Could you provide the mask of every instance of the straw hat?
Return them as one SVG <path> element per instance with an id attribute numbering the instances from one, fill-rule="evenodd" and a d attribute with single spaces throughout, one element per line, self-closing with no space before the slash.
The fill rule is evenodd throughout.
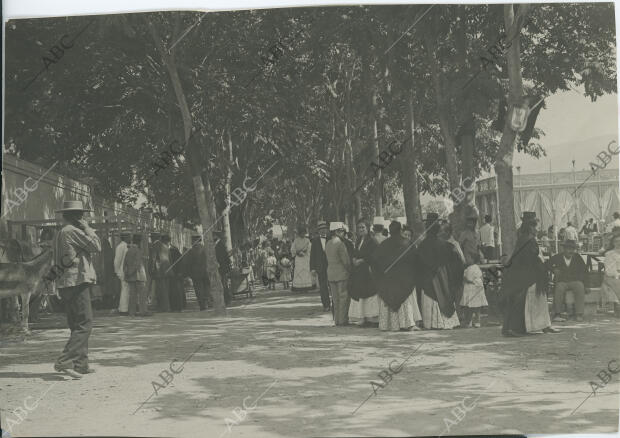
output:
<path id="1" fill-rule="evenodd" d="M 83 202 L 80 200 L 66 200 L 64 201 L 63 202 L 63 207 L 55 212 L 59 212 L 78 211 L 84 212 L 88 211 L 89 212 L 93 210 L 86 208 L 83 206 Z"/>

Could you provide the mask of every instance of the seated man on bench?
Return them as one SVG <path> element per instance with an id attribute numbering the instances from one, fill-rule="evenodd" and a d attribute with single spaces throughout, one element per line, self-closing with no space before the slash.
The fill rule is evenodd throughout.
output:
<path id="1" fill-rule="evenodd" d="M 554 273 L 555 289 L 553 303 L 554 315 L 552 319 L 555 323 L 565 321 L 560 315 L 562 312 L 565 301 L 566 292 L 572 291 L 574 296 L 576 320 L 583 322 L 585 287 L 585 280 L 587 269 L 585 262 L 577 252 L 577 242 L 574 240 L 567 240 L 562 243 L 563 251 L 553 256 L 546 262 L 547 268 Z"/>

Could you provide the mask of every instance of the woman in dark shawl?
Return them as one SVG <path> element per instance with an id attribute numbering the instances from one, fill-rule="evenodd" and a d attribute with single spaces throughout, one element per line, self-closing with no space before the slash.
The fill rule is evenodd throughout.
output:
<path id="1" fill-rule="evenodd" d="M 372 269 L 379 298 L 379 329 L 384 330 L 410 330 L 416 327 L 416 322 L 421 319 L 414 290 L 416 280 L 413 269 L 416 251 L 413 244 L 403 238 L 401 234 L 401 226 L 399 222 L 394 221 L 389 226 L 390 236 L 379 245 L 372 259 Z"/>
<path id="2" fill-rule="evenodd" d="M 463 280 L 464 265 L 461 258 L 453 245 L 437 237 L 440 230 L 439 218 L 436 213 L 427 213 L 426 225 L 427 230 L 425 239 L 421 242 L 418 248 L 418 261 L 416 265 L 418 269 L 418 285 L 422 290 L 422 305 L 421 310 L 425 329 L 451 329 L 460 325 L 456 310 L 457 297 Z"/>
<path id="3" fill-rule="evenodd" d="M 352 271 L 349 280 L 348 290 L 351 301 L 349 309 L 349 320 L 357 322 L 363 326 L 378 325 L 379 307 L 376 287 L 371 272 L 370 267 L 371 259 L 375 252 L 378 246 L 375 240 L 368 234 L 368 224 L 361 219 L 357 224 L 357 233 L 358 237 L 353 249 L 348 252 L 352 255 Z"/>
<path id="4" fill-rule="evenodd" d="M 502 329 L 502 335 L 510 337 L 519 337 L 526 335 L 526 298 L 531 288 L 535 288 L 537 293 L 541 294 L 547 284 L 547 273 L 543 262 L 539 256 L 539 248 L 535 238 L 536 234 L 538 221 L 535 212 L 524 212 L 521 226 L 517 232 L 517 239 L 514 250 L 506 266 L 501 287 L 501 295 L 504 302 L 504 323 Z M 550 327 L 546 327 L 543 331 L 548 332 L 556 332 Z"/>

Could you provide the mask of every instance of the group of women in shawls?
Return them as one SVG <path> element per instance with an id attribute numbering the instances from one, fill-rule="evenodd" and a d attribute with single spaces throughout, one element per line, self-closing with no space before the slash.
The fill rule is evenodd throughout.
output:
<path id="1" fill-rule="evenodd" d="M 421 322 L 426 329 L 449 329 L 460 325 L 456 310 L 459 288 L 462 283 L 463 273 L 463 262 L 456 247 L 444 240 L 437 238 L 440 228 L 438 215 L 429 212 L 426 219 L 427 227 L 426 236 L 417 248 L 410 240 L 402 236 L 400 223 L 395 221 L 389 225 L 390 236 L 379 244 L 367 235 L 367 225 L 361 222 L 357 228 L 362 230 L 355 248 L 354 262 L 355 268 L 352 272 L 349 289 L 352 300 L 350 314 L 363 314 L 367 317 L 371 312 L 378 316 L 379 329 L 392 331 L 417 329 Z M 416 290 L 420 291 L 422 306 L 420 311 Z M 356 309 L 366 309 L 372 311 L 360 312 Z"/>

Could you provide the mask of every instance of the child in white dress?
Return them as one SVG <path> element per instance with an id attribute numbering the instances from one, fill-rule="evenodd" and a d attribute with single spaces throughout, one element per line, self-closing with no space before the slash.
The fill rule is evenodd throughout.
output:
<path id="1" fill-rule="evenodd" d="M 478 328 L 481 327 L 481 308 L 489 305 L 486 299 L 482 272 L 478 265 L 471 265 L 464 270 L 464 280 L 463 292 L 460 304 L 461 306 L 469 308 L 472 315 L 471 321 L 469 327 L 471 327 L 472 321 L 474 327 Z"/>

